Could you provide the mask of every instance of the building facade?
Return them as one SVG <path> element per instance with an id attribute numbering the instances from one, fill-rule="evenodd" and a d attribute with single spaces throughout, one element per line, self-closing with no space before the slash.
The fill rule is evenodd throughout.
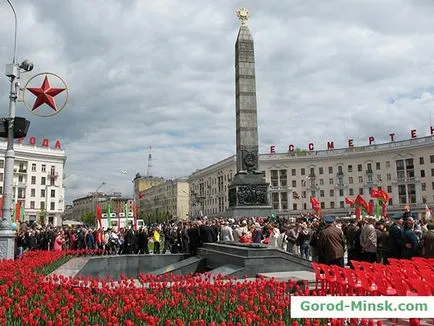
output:
<path id="1" fill-rule="evenodd" d="M 186 179 L 176 179 L 172 180 L 167 180 L 163 183 L 161 183 L 144 190 L 144 196 L 143 217 L 146 223 L 174 220 L 181 220 L 187 218 L 189 215 L 189 198 L 190 200 L 189 184 Z"/>
<path id="2" fill-rule="evenodd" d="M 434 135 L 424 137 L 375 145 L 316 151 L 312 150 L 264 154 L 260 155 L 259 169 L 263 174 L 269 184 L 269 201 L 275 213 L 282 215 L 294 215 L 312 212 L 309 200 L 310 196 L 316 196 L 320 202 L 323 214 L 349 215 L 352 209 L 345 205 L 345 197 L 353 198 L 359 194 L 369 201 L 370 188 L 381 188 L 390 194 L 389 212 L 401 211 L 404 205 L 410 205 L 413 211 L 422 212 L 427 204 L 430 208 L 434 206 Z M 207 215 L 218 215 L 228 208 L 228 187 L 236 170 L 236 158 L 233 156 L 193 173 L 188 180 L 190 187 L 190 210 L 192 216 Z"/>
<path id="3" fill-rule="evenodd" d="M 35 221 L 42 224 L 49 223 L 56 226 L 62 224 L 62 218 L 64 211 L 64 165 L 66 160 L 65 151 L 56 145 L 56 148 L 51 148 L 47 146 L 40 146 L 28 144 L 21 142 L 14 145 L 15 154 L 13 184 L 13 200 L 15 204 L 18 201 L 22 203 L 21 210 L 25 209 L 21 220 L 28 221 Z M 4 169 L 4 157 L 7 143 L 1 140 L 0 145 L 0 193 L 3 193 Z"/>
<path id="4" fill-rule="evenodd" d="M 139 218 L 144 218 L 145 214 L 146 201 L 145 194 L 145 190 L 157 185 L 164 183 L 166 179 L 159 177 L 146 176 L 142 176 L 138 172 L 133 180 L 134 187 L 133 194 L 138 206 L 138 212 Z"/>
<path id="5" fill-rule="evenodd" d="M 107 194 L 99 192 L 96 192 L 73 200 L 72 217 L 73 220 L 80 221 L 82 216 L 86 214 L 91 213 L 96 217 L 96 207 L 99 202 L 101 206 L 102 214 L 107 212 L 108 205 L 110 205 L 112 213 L 116 213 L 119 211 L 124 212 L 125 204 L 126 204 L 128 208 L 128 212 L 133 212 L 133 198 L 126 197 L 122 197 L 120 193 Z"/>

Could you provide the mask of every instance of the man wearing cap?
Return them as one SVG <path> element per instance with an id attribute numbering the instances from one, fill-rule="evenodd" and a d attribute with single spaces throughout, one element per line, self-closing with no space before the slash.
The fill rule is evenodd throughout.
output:
<path id="1" fill-rule="evenodd" d="M 393 222 L 389 229 L 389 233 L 387 241 L 387 258 L 401 259 L 403 254 L 404 246 L 404 231 L 402 225 L 403 222 L 402 215 L 396 214 L 392 216 Z M 386 259 L 385 263 L 388 264 L 387 259 Z"/>
<path id="2" fill-rule="evenodd" d="M 326 224 L 325 228 L 320 232 L 318 242 L 317 249 L 318 247 L 319 261 L 320 263 L 324 263 L 328 265 L 336 265 L 344 267 L 344 236 L 342 230 L 336 226 L 334 222 L 335 220 L 334 216 L 325 216 L 324 221 Z"/>

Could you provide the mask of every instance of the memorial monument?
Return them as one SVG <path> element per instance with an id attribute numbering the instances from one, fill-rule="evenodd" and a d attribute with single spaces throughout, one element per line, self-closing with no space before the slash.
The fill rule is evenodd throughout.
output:
<path id="1" fill-rule="evenodd" d="M 271 207 L 268 203 L 268 186 L 262 174 L 258 169 L 259 156 L 258 139 L 257 110 L 255 72 L 254 44 L 252 36 L 247 25 L 248 17 L 248 11 L 244 8 L 240 8 L 236 12 L 241 24 L 235 46 L 235 87 L 236 109 L 236 152 L 237 170 L 228 191 L 229 207 L 224 215 L 232 217 L 251 216 L 260 216 L 265 217 L 269 215 L 271 211 Z"/>

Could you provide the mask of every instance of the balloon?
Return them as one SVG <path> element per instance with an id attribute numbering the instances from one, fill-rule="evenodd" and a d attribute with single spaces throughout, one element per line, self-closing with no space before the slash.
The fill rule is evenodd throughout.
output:
<path id="1" fill-rule="evenodd" d="M 72 225 L 70 224 L 67 225 L 69 226 L 67 227 L 72 228 Z"/>
<path id="2" fill-rule="evenodd" d="M 17 224 L 14 222 L 11 223 L 11 228 L 14 230 L 18 229 L 17 228 Z"/>

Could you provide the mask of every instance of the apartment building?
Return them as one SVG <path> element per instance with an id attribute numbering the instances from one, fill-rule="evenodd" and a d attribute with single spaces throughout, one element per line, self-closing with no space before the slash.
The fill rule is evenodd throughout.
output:
<path id="1" fill-rule="evenodd" d="M 260 155 L 259 168 L 269 185 L 269 201 L 275 213 L 285 215 L 305 213 L 311 211 L 309 196 L 317 197 L 325 214 L 347 215 L 351 210 L 345 203 L 345 197 L 354 198 L 358 193 L 368 200 L 370 189 L 374 187 L 386 190 L 390 194 L 389 211 L 400 211 L 404 205 L 409 204 L 414 211 L 422 212 L 426 205 L 434 207 L 434 135 L 387 143 L 338 149 L 293 151 L 285 153 L 269 153 Z M 188 180 L 190 188 L 190 210 L 195 217 L 201 214 L 212 216 L 218 215 L 228 208 L 228 187 L 236 170 L 236 157 L 232 156 L 193 173 Z"/>

